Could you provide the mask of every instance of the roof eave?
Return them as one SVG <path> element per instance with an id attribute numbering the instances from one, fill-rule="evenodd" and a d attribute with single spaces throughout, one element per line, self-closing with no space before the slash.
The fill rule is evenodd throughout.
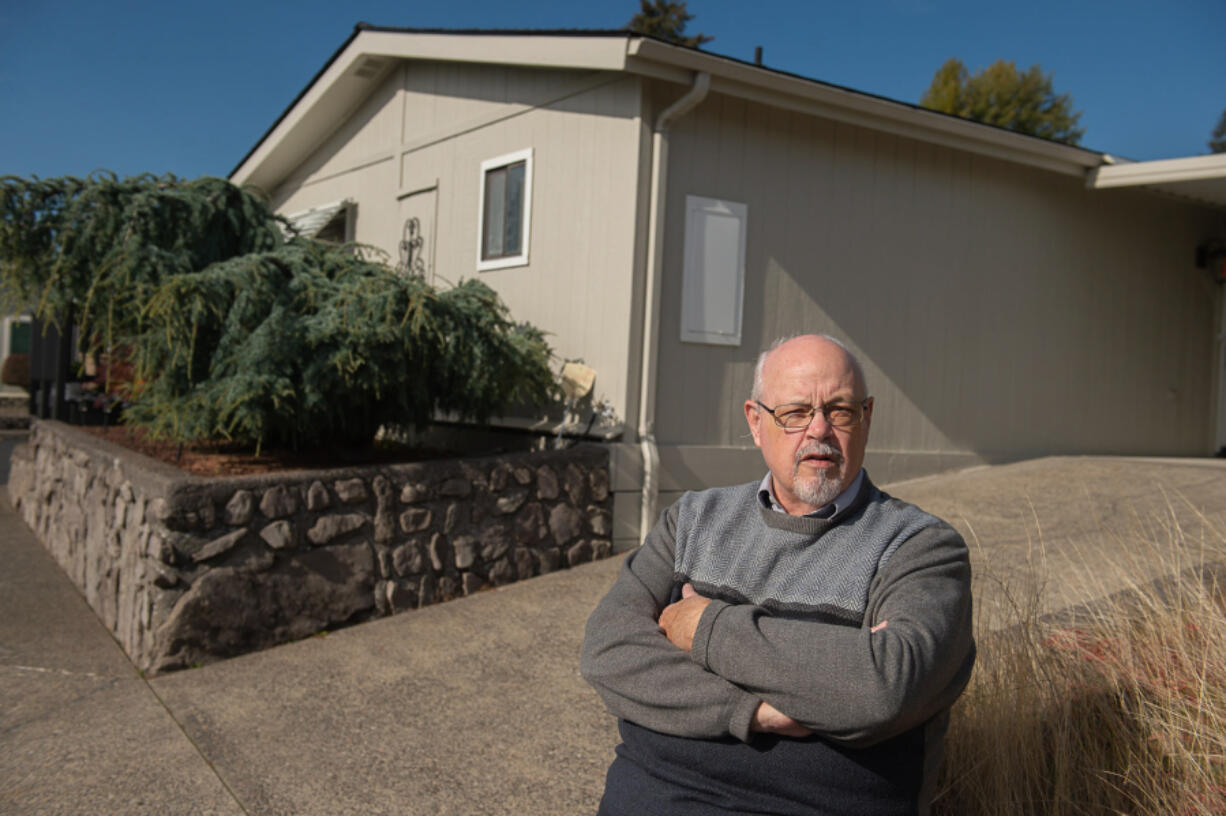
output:
<path id="1" fill-rule="evenodd" d="M 1102 153 L 1019 133 L 918 107 L 909 104 L 694 49 L 680 47 L 645 38 L 633 38 L 628 46 L 627 70 L 682 82 L 678 70 L 685 72 L 704 71 L 712 75 L 712 90 L 774 105 L 796 109 L 837 120 L 1075 176 L 1083 176 L 1087 170 L 1103 163 Z"/>
<path id="2" fill-rule="evenodd" d="M 446 31 L 377 28 L 361 24 L 228 177 L 236 184 L 253 185 L 270 192 L 320 143 L 321 134 L 331 133 L 366 97 L 399 60 L 428 60 L 629 72 L 686 84 L 697 70 L 709 73 L 715 91 L 1077 177 L 1105 162 L 1103 154 L 954 117 L 912 105 L 718 55 L 625 32 Z"/>

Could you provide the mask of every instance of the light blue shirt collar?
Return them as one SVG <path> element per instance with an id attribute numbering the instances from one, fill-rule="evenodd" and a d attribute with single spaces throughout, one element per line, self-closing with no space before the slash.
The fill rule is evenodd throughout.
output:
<path id="1" fill-rule="evenodd" d="M 830 503 L 806 515 L 811 517 L 826 518 L 833 518 L 849 507 L 858 493 L 864 477 L 864 470 L 862 467 L 856 477 L 848 487 L 844 490 Z M 787 513 L 778 502 L 773 490 L 773 480 L 769 470 L 761 482 L 758 493 L 759 498 L 764 507 L 783 513 Z"/>

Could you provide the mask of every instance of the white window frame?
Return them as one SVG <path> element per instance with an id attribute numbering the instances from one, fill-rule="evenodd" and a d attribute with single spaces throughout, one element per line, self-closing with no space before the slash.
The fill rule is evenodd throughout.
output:
<path id="1" fill-rule="evenodd" d="M 482 161 L 480 168 L 478 203 L 477 236 L 477 271 L 484 271 L 525 265 L 529 263 L 533 165 L 533 148 L 529 148 Z M 482 257 L 484 241 L 486 188 L 487 172 L 520 162 L 525 163 L 522 221 L 522 234 L 519 254 L 488 259 Z"/>
<path id="2" fill-rule="evenodd" d="M 681 342 L 731 346 L 740 346 L 742 330 L 748 207 L 742 203 L 687 194 L 682 285 Z M 709 257 L 711 246 L 706 232 L 714 223 L 724 227 L 717 235 L 726 245 L 731 236 L 731 244 L 721 256 Z M 730 224 L 735 224 L 735 233 L 726 232 Z M 720 296 L 712 298 L 708 291 L 719 291 Z"/>

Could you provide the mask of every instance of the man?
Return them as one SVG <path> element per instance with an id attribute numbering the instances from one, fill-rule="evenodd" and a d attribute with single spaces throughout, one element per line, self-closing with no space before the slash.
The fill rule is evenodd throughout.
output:
<path id="1" fill-rule="evenodd" d="M 841 344 L 829 337 L 806 335 L 779 343 L 759 357 L 752 397 L 744 406 L 747 423 L 769 471 L 762 482 L 686 494 L 665 512 L 639 549 L 628 557 L 614 586 L 588 620 L 581 670 L 619 720 L 622 743 L 608 773 L 600 813 L 610 816 L 677 816 L 685 814 L 923 814 L 929 806 L 949 708 L 968 682 L 974 659 L 968 554 L 962 539 L 949 525 L 876 489 L 862 466 L 873 410 L 859 363 Z"/>

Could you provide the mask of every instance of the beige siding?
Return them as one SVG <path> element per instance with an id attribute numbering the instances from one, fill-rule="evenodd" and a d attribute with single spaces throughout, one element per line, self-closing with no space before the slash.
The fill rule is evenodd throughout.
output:
<path id="1" fill-rule="evenodd" d="M 508 115 L 514 107 L 531 108 L 549 104 L 594 80 L 603 82 L 604 77 L 596 72 L 530 69 L 512 67 L 494 68 L 484 65 L 461 63 L 405 63 L 405 70 L 401 142 L 411 142 L 454 133 L 463 126 L 483 121 L 488 116 Z"/>
<path id="2" fill-rule="evenodd" d="M 476 276 L 498 290 L 516 319 L 528 321 L 550 333 L 549 341 L 559 358 L 580 358 L 597 370 L 595 397 L 610 401 L 618 417 L 626 417 L 632 292 L 635 274 L 635 206 L 639 182 L 639 80 L 621 75 L 406 62 L 378 88 L 273 198 L 280 212 L 292 212 L 341 198 L 357 200 L 356 240 L 384 249 L 395 264 L 405 213 L 435 219 L 425 230 L 434 279 L 441 284 Z M 484 272 L 476 271 L 481 161 L 530 147 L 534 153 L 529 265 Z"/>
<path id="3" fill-rule="evenodd" d="M 1192 248 L 1222 223 L 1220 216 L 1198 207 L 1134 191 L 1089 191 L 1076 179 L 715 94 L 676 126 L 673 136 L 662 305 L 658 437 L 664 445 L 747 446 L 741 404 L 750 387 L 755 353 L 777 336 L 803 331 L 825 331 L 848 340 L 862 355 L 877 403 L 870 448 L 879 452 L 955 453 L 1007 458 L 1055 451 L 1198 455 L 1208 453 L 1212 435 L 1213 292 L 1204 274 L 1192 266 Z M 678 330 L 684 197 L 689 193 L 747 203 L 749 224 L 743 345 L 737 349 L 681 343 Z"/>

